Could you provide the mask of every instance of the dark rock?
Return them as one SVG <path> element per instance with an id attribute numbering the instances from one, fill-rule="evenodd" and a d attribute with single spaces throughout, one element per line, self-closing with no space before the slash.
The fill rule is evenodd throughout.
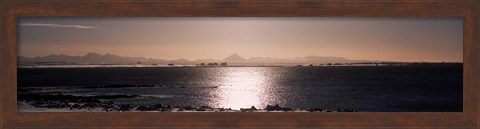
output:
<path id="1" fill-rule="evenodd" d="M 214 109 L 208 106 L 201 106 L 200 109 Z"/>
<path id="2" fill-rule="evenodd" d="M 163 105 L 161 104 L 156 104 L 152 106 L 155 107 L 153 108 L 159 109 L 163 108 Z"/>
<path id="3" fill-rule="evenodd" d="M 161 109 L 154 106 L 140 106 L 136 108 L 138 109 L 136 110 L 143 111 L 155 111 Z"/>
<path id="4" fill-rule="evenodd" d="M 274 110 L 282 110 L 282 106 L 281 108 L 277 103 L 274 107 Z"/>
<path id="5" fill-rule="evenodd" d="M 140 106 L 136 109 L 140 111 L 144 111 L 148 110 L 148 107 L 144 106 Z"/>
<path id="6" fill-rule="evenodd" d="M 274 106 L 268 105 L 267 105 L 265 109 L 268 111 L 273 111 L 274 110 Z"/>
<path id="7" fill-rule="evenodd" d="M 81 106 L 84 108 L 94 108 L 98 106 L 98 104 L 94 103 L 86 103 Z"/>
<path id="8" fill-rule="evenodd" d="M 80 105 L 78 104 L 74 104 L 71 106 L 71 110 L 72 108 L 75 109 L 79 109 L 80 107 Z"/>
<path id="9" fill-rule="evenodd" d="M 256 110 L 257 109 L 253 106 L 250 108 L 241 108 L 240 110 L 243 112 L 252 112 Z"/>
<path id="10" fill-rule="evenodd" d="M 286 111 L 292 111 L 294 109 L 290 108 L 284 108 L 281 110 Z"/>
<path id="11" fill-rule="evenodd" d="M 312 108 L 314 109 L 309 109 L 306 111 L 315 112 L 320 112 L 325 111 L 321 108 Z"/>
<path id="12" fill-rule="evenodd" d="M 184 109 L 187 110 L 191 110 L 196 109 L 194 107 L 190 106 L 185 106 Z"/>
<path id="13" fill-rule="evenodd" d="M 121 104 L 123 105 L 119 105 L 118 110 L 119 111 L 130 111 L 131 110 L 131 106 L 127 104 Z"/>
<path id="14" fill-rule="evenodd" d="M 275 106 L 267 105 L 267 107 L 265 109 L 268 111 L 282 111 L 280 110 L 289 111 L 293 110 L 290 108 L 286 108 L 282 107 L 277 104 Z"/>

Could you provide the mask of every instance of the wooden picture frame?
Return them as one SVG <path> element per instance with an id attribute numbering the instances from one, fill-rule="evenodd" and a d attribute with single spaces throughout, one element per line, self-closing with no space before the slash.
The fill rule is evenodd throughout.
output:
<path id="1" fill-rule="evenodd" d="M 480 2 L 472 1 L 456 1 L 452 0 L 434 1 L 417 0 L 405 1 L 363 1 L 359 2 L 343 1 L 244 1 L 240 2 L 234 1 L 219 2 L 211 1 L 93 1 L 87 0 L 65 1 L 60 0 L 46 1 L 18 1 L 2 0 L 0 4 L 1 67 L 0 71 L 1 93 L 0 91 L 1 128 L 117 128 L 121 127 L 140 128 L 156 128 L 222 127 L 270 127 L 274 128 L 287 127 L 334 127 L 357 128 L 409 128 L 413 127 L 418 128 L 428 127 L 433 128 L 479 128 L 479 67 L 480 52 L 479 41 L 479 30 Z M 146 16 L 156 17 L 169 16 L 202 16 L 220 17 L 251 16 L 268 17 L 277 16 L 300 17 L 335 16 L 404 17 L 464 17 L 464 75 L 463 112 L 350 112 L 306 113 L 300 112 L 290 113 L 284 112 L 266 113 L 244 112 L 220 113 L 174 112 L 55 112 L 51 113 L 17 112 L 16 89 L 17 35 L 17 18 L 23 16 L 41 17 L 64 16 L 99 17 L 135 16 L 141 17 Z"/>

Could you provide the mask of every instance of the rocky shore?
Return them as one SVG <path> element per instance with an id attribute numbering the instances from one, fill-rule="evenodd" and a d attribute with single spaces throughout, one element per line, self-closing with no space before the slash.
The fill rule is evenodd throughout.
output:
<path id="1" fill-rule="evenodd" d="M 141 97 L 138 95 L 108 95 L 86 96 L 63 95 L 61 94 L 18 94 L 18 105 L 27 105 L 35 108 L 56 110 L 55 109 L 61 110 L 78 111 L 84 111 L 127 112 L 196 112 L 357 112 L 356 110 L 350 109 L 344 109 L 330 110 L 318 108 L 304 109 L 299 109 L 284 107 L 277 105 L 267 105 L 264 109 L 258 108 L 253 106 L 249 108 L 242 108 L 239 110 L 235 110 L 228 108 L 215 108 L 207 106 L 193 107 L 195 106 L 177 106 L 158 104 L 147 105 L 131 104 L 116 104 L 111 101 L 103 101 L 108 100 L 123 98 L 130 98 Z"/>

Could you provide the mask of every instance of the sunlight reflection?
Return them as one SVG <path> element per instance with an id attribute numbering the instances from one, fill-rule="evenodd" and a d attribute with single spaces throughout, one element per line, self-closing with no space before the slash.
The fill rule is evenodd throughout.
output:
<path id="1" fill-rule="evenodd" d="M 245 67 L 243 68 L 230 68 L 225 70 L 225 75 L 221 82 L 224 86 L 220 87 L 220 98 L 219 107 L 231 108 L 233 109 L 248 108 L 252 106 L 258 107 L 267 101 L 262 97 L 266 96 L 261 94 L 267 89 L 268 84 L 268 80 L 263 69 L 259 68 L 249 67 Z"/>

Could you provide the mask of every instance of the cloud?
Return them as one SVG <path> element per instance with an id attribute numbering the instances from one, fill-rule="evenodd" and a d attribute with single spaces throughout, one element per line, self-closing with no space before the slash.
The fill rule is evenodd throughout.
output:
<path id="1" fill-rule="evenodd" d="M 67 28 L 84 29 L 89 29 L 98 28 L 94 26 L 90 26 L 76 25 L 71 25 L 57 24 L 53 24 L 37 23 L 23 23 L 19 25 L 23 26 L 27 26 L 40 27 L 50 27 L 63 28 Z"/>

